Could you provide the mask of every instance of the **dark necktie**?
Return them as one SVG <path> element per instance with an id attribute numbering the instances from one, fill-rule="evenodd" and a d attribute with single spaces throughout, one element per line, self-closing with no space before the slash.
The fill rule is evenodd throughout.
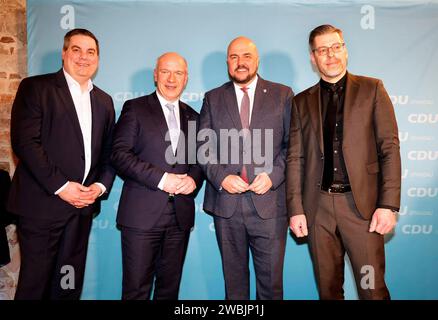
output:
<path id="1" fill-rule="evenodd" d="M 336 118 L 339 102 L 339 85 L 334 84 L 329 87 L 329 102 L 327 106 L 326 115 L 324 123 L 324 145 L 325 163 L 326 161 L 325 167 L 328 172 L 324 172 L 324 185 L 330 185 L 333 181 L 333 141 L 335 133 Z"/>
<path id="2" fill-rule="evenodd" d="M 242 129 L 249 129 L 249 120 L 250 106 L 250 102 L 248 92 L 248 88 L 246 87 L 242 87 L 241 89 L 244 93 L 241 103 L 240 116 L 242 127 Z M 245 164 L 244 165 L 243 163 L 240 177 L 247 183 L 249 183 L 248 180 L 247 172 Z M 244 140 L 246 135 L 244 133 Z M 245 147 L 245 143 L 244 141 L 244 145 Z"/>

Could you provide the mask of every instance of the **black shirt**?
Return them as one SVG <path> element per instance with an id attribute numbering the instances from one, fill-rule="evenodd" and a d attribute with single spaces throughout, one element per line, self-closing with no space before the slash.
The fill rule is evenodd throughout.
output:
<path id="1" fill-rule="evenodd" d="M 320 88 L 322 108 L 322 116 L 324 127 L 324 166 L 322 188 L 326 190 L 334 183 L 337 184 L 349 184 L 349 180 L 348 173 L 346 168 L 342 150 L 343 132 L 343 114 L 345 98 L 347 73 L 338 81 L 334 84 L 326 82 L 322 78 L 320 81 Z M 376 207 L 390 209 L 397 212 L 400 209 L 380 203 L 378 203 Z M 334 128 L 329 128 L 331 125 L 331 121 L 329 121 L 330 113 L 332 111 L 336 108 L 336 115 L 331 114 L 335 120 Z M 337 106 L 335 107 L 332 97 L 333 91 L 336 91 L 338 100 Z"/>
<path id="2" fill-rule="evenodd" d="M 322 78 L 320 81 L 322 109 L 322 116 L 324 127 L 324 166 L 322 188 L 326 189 L 334 183 L 339 184 L 349 184 L 349 180 L 342 151 L 343 129 L 343 113 L 345 97 L 347 73 L 335 84 L 326 82 Z M 332 100 L 333 91 L 336 91 L 335 100 Z M 330 116 L 332 116 L 332 120 L 330 120 Z"/>

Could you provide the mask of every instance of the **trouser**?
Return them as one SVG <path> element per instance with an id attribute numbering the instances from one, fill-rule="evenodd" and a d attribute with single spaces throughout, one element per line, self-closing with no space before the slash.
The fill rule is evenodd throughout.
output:
<path id="1" fill-rule="evenodd" d="M 283 299 L 283 268 L 287 230 L 288 225 L 286 216 L 267 219 L 263 219 L 259 217 L 249 194 L 240 195 L 240 201 L 235 212 L 231 218 L 214 217 L 217 240 L 221 254 L 225 285 L 226 299 L 235 300 L 248 300 L 250 295 L 249 274 L 249 250 L 251 250 L 254 265 L 256 280 L 256 299 Z"/>
<path id="2" fill-rule="evenodd" d="M 178 299 L 178 295 L 182 273 L 183 265 L 188 244 L 190 230 L 181 230 L 178 224 L 173 203 L 169 202 L 162 216 L 157 223 L 152 229 L 148 231 L 121 226 L 122 244 L 123 278 L 122 291 L 122 300 L 138 300 L 150 299 L 152 289 L 154 284 L 153 300 L 174 300 Z"/>
<path id="3" fill-rule="evenodd" d="M 21 263 L 19 277 L 15 299 L 20 300 L 60 299 L 73 300 L 79 300 L 82 291 L 88 242 L 92 221 L 92 215 L 73 214 L 66 220 L 56 221 L 36 219 L 26 216 L 20 216 L 18 221 L 17 230 L 21 256 Z"/>
<path id="4" fill-rule="evenodd" d="M 320 299 L 344 299 L 344 257 L 346 252 L 351 263 L 358 293 L 360 299 L 389 299 L 390 297 L 384 278 L 385 267 L 384 236 L 374 232 L 368 232 L 370 221 L 363 219 L 357 209 L 351 192 L 337 194 L 321 191 L 318 211 L 313 225 L 309 227 L 309 243 Z"/>

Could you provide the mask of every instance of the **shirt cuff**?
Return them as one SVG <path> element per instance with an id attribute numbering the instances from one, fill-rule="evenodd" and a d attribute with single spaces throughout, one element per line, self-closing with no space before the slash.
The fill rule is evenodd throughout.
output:
<path id="1" fill-rule="evenodd" d="M 389 209 L 396 212 L 399 212 L 399 208 L 391 206 L 383 205 L 378 205 L 377 208 Z"/>
<path id="2" fill-rule="evenodd" d="M 165 189 L 164 188 L 164 183 L 167 177 L 168 173 L 166 172 L 165 172 L 162 177 L 158 185 L 158 188 L 161 190 Z"/>
<path id="3" fill-rule="evenodd" d="M 95 184 L 96 184 L 100 187 L 101 191 L 101 194 L 100 192 L 99 197 L 103 195 L 106 191 L 106 187 L 101 183 L 99 182 L 95 182 Z"/>
<path id="4" fill-rule="evenodd" d="M 63 191 L 67 186 L 69 183 L 69 181 L 67 181 L 64 185 L 57 190 L 54 194 L 57 195 Z"/>

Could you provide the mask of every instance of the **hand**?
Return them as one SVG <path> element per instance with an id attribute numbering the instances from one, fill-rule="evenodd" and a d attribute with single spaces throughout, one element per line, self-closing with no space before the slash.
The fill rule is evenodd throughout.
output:
<path id="1" fill-rule="evenodd" d="M 249 186 L 240 176 L 234 175 L 228 175 L 222 182 L 221 184 L 222 188 L 226 190 L 228 193 L 233 194 L 245 192 L 248 190 Z"/>
<path id="2" fill-rule="evenodd" d="M 182 182 L 180 181 L 188 175 L 186 174 L 178 174 L 168 173 L 164 182 L 163 190 L 168 193 L 171 194 L 175 194 L 177 189 L 177 186 Z"/>
<path id="3" fill-rule="evenodd" d="M 94 200 L 91 201 L 89 196 L 90 188 L 82 185 L 78 183 L 69 181 L 67 185 L 58 195 L 61 199 L 76 207 L 77 208 L 81 208 L 85 207 L 94 202 Z"/>
<path id="4" fill-rule="evenodd" d="M 176 190 L 174 194 L 182 194 L 187 195 L 193 192 L 196 188 L 196 184 L 192 177 L 188 176 L 183 177 L 185 178 L 180 179 L 180 183 L 177 185 Z"/>
<path id="5" fill-rule="evenodd" d="M 383 208 L 380 208 L 376 209 L 372 217 L 372 219 L 370 225 L 369 232 L 376 232 L 383 235 L 390 232 L 394 227 L 396 224 L 396 216 L 392 210 Z"/>
<path id="6" fill-rule="evenodd" d="M 86 200 L 91 200 L 95 201 L 101 194 L 102 193 L 102 189 L 98 184 L 94 183 L 87 187 L 91 190 L 90 191 L 86 193 L 82 193 L 81 199 Z"/>
<path id="7" fill-rule="evenodd" d="M 257 194 L 265 194 L 272 186 L 272 182 L 268 174 L 264 172 L 263 172 L 259 174 L 258 174 L 249 187 L 249 190 L 252 191 Z"/>
<path id="8" fill-rule="evenodd" d="M 300 238 L 308 235 L 307 223 L 306 216 L 303 214 L 299 214 L 301 215 L 296 215 L 291 217 L 290 220 L 290 228 L 295 235 L 296 237 Z"/>

